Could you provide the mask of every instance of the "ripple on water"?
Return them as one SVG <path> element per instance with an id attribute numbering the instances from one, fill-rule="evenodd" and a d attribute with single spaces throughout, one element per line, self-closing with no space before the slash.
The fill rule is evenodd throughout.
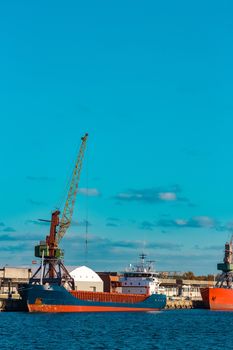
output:
<path id="1" fill-rule="evenodd" d="M 110 349 L 114 350 L 127 349 L 194 349 L 213 350 L 229 348 L 227 349 L 233 349 L 233 337 L 230 332 L 233 328 L 233 313 L 229 312 L 213 312 L 206 310 L 171 310 L 167 311 L 150 313 L 106 313 L 48 314 L 10 313 L 0 313 L 0 334 L 1 350 L 10 349 L 22 349 L 26 350 L 37 349 L 67 349 L 71 350 L 76 349 Z"/>

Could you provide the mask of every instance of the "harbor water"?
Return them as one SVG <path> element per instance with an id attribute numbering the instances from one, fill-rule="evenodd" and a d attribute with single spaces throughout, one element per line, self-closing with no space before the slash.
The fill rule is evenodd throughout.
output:
<path id="1" fill-rule="evenodd" d="M 168 311 L 141 313 L 102 313 L 50 314 L 34 314 L 19 312 L 0 313 L 0 328 L 1 350 L 20 349 L 28 350 L 35 349 L 67 349 L 72 350 L 83 349 L 110 349 L 114 350 L 127 349 L 212 349 L 233 349 L 233 338 L 231 330 L 233 327 L 233 312 L 215 312 L 207 310 L 168 310 Z"/>

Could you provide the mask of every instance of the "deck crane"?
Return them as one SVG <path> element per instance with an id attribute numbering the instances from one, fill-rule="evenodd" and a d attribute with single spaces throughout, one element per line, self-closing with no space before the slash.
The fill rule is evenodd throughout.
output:
<path id="1" fill-rule="evenodd" d="M 30 280 L 31 283 L 43 284 L 48 283 L 52 284 L 55 283 L 61 285 L 66 285 L 73 289 L 74 287 L 74 282 L 68 271 L 65 267 L 62 261 L 63 259 L 63 252 L 59 247 L 59 243 L 65 234 L 71 223 L 78 187 L 82 166 L 88 136 L 87 132 L 81 139 L 81 144 L 80 148 L 73 172 L 67 197 L 61 219 L 59 219 L 60 211 L 56 210 L 52 212 L 51 220 L 41 220 L 44 221 L 50 222 L 50 230 L 49 235 L 47 235 L 45 241 L 40 241 L 40 244 L 35 246 L 35 256 L 41 258 L 41 264 L 40 266 Z"/>

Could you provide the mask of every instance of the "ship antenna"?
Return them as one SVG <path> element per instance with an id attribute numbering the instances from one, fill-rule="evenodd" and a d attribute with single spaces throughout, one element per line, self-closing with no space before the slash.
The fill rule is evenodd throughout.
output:
<path id="1" fill-rule="evenodd" d="M 147 255 L 143 253 L 139 255 L 140 258 L 142 262 L 142 266 L 144 266 L 146 255 L 147 257 Z"/>

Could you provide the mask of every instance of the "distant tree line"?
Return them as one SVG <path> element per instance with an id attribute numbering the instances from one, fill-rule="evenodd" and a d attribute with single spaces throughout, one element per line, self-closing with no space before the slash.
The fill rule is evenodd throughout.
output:
<path id="1" fill-rule="evenodd" d="M 210 281 L 214 281 L 216 278 L 217 277 L 213 274 L 203 275 L 199 276 L 195 275 L 192 271 L 187 271 L 189 272 L 180 273 L 182 272 L 161 272 L 159 273 L 159 277 L 164 278 L 184 279 L 189 280 L 199 280 Z"/>
<path id="2" fill-rule="evenodd" d="M 191 271 L 190 271 L 183 273 L 182 276 L 183 279 L 192 280 L 201 280 L 214 281 L 215 277 L 213 274 L 212 274 L 197 276 Z"/>

